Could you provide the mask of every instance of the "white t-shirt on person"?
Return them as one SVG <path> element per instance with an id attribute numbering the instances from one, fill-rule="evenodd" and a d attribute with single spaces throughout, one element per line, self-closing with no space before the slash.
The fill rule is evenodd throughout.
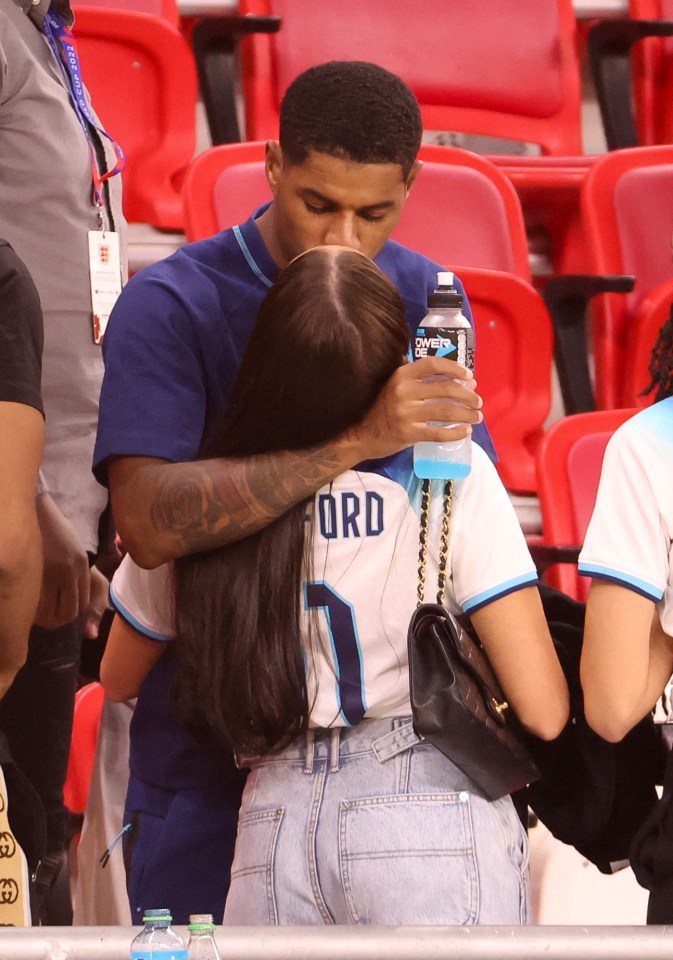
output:
<path id="1" fill-rule="evenodd" d="M 605 453 L 596 503 L 579 560 L 580 574 L 616 583 L 653 600 L 656 604 L 663 630 L 673 636 L 673 396 L 641 411 L 621 426 L 610 439 Z"/>

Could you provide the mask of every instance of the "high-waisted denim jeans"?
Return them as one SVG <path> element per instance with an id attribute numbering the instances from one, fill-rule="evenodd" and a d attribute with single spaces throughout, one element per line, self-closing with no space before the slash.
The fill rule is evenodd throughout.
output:
<path id="1" fill-rule="evenodd" d="M 490 803 L 472 781 L 431 745 L 419 741 L 409 719 L 364 720 L 356 728 L 310 731 L 278 755 L 241 761 L 252 766 L 243 795 L 230 887 L 223 923 L 248 925 L 375 924 L 403 925 L 524 924 L 527 918 L 527 838 L 509 796 Z"/>

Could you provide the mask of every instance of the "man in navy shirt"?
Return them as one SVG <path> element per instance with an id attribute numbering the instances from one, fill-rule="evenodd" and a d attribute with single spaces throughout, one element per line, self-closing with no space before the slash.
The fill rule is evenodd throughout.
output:
<path id="1" fill-rule="evenodd" d="M 309 69 L 291 84 L 281 104 L 280 143 L 267 143 L 266 172 L 275 199 L 246 223 L 182 250 L 135 276 L 123 291 L 109 323 L 104 349 L 106 366 L 94 469 L 100 480 L 109 483 L 115 517 L 124 545 L 139 565 L 150 568 L 187 554 L 225 545 L 255 532 L 356 463 L 395 454 L 420 441 L 459 439 L 482 419 L 470 372 L 446 358 L 430 358 L 398 368 L 363 421 L 338 440 L 312 449 L 233 460 L 196 460 L 213 419 L 225 406 L 260 303 L 280 270 L 301 252 L 323 243 L 354 247 L 374 259 L 400 290 L 411 333 L 423 315 L 440 266 L 390 240 L 420 165 L 417 158 L 422 129 L 417 101 L 399 78 L 377 66 L 358 62 L 334 62 Z M 194 742 L 170 715 L 169 691 L 173 662 L 169 656 L 160 662 L 141 689 L 131 732 L 130 781 L 125 842 L 132 916 L 149 906 L 168 905 L 182 923 L 190 912 L 210 911 L 221 918 L 233 845 L 240 780 L 229 757 L 217 757 L 205 746 Z M 437 421 L 458 424 L 450 430 L 434 425 Z"/>

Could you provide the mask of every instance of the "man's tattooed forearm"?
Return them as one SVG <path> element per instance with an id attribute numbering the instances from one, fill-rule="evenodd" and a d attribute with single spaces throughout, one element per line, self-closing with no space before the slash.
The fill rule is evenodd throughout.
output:
<path id="1" fill-rule="evenodd" d="M 150 510 L 151 521 L 155 532 L 176 542 L 180 554 L 209 549 L 238 540 L 262 528 L 332 479 L 343 469 L 334 447 L 328 445 L 301 452 L 288 452 L 251 458 L 243 461 L 202 461 L 195 463 L 171 465 L 159 482 Z"/>
<path id="2" fill-rule="evenodd" d="M 189 553 L 210 548 L 226 541 L 225 531 L 229 524 L 232 510 L 240 509 L 242 503 L 238 496 L 238 504 L 234 501 L 237 496 L 235 488 L 231 488 L 229 498 L 223 498 L 222 493 L 215 485 L 210 471 L 205 469 L 206 463 L 177 465 L 160 480 L 150 511 L 151 522 L 155 531 L 179 542 L 181 551 Z"/>
<path id="3" fill-rule="evenodd" d="M 264 469 L 260 469 L 260 461 L 252 460 L 246 462 L 247 485 L 250 491 L 252 501 L 271 519 L 278 517 L 294 505 L 312 494 L 324 484 L 339 474 L 344 468 L 334 446 L 326 445 L 313 448 L 307 451 L 285 452 L 277 457 L 269 458 Z"/>

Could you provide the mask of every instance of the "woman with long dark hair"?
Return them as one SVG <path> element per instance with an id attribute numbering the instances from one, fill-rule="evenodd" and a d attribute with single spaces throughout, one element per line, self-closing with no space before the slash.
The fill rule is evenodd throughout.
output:
<path id="1" fill-rule="evenodd" d="M 173 570 L 142 571 L 126 559 L 113 584 L 112 597 L 118 613 L 100 675 L 111 694 L 129 696 L 162 652 L 161 640 L 172 641 L 178 665 L 173 701 L 178 717 L 199 737 L 235 753 L 250 772 L 245 788 L 225 923 L 518 923 L 526 919 L 527 846 L 524 832 L 508 796 L 491 803 L 459 768 L 414 733 L 410 717 L 406 632 L 416 601 L 421 485 L 411 471 L 411 450 L 364 464 L 345 473 L 262 530 L 226 548 L 177 560 Z M 409 335 L 399 294 L 371 260 L 347 248 L 326 247 L 310 250 L 286 267 L 261 308 L 224 420 L 214 429 L 203 454 L 233 457 L 274 450 L 303 449 L 348 432 L 376 402 L 380 389 L 407 355 Z M 509 499 L 487 457 L 475 445 L 471 476 L 455 484 L 447 564 L 451 575 L 447 603 L 456 612 L 469 611 L 510 702 L 525 726 L 543 738 L 556 737 L 568 717 L 567 692 L 535 587 L 536 573 Z M 443 498 L 441 489 L 431 491 L 427 583 L 436 581 Z"/>

